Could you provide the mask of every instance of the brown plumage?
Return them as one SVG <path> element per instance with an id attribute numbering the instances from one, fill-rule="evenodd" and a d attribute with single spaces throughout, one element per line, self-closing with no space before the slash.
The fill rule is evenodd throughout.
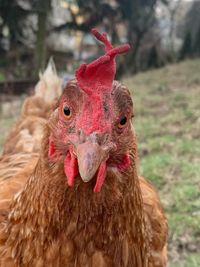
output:
<path id="1" fill-rule="evenodd" d="M 26 99 L 22 107 L 20 118 L 17 121 L 13 126 L 8 134 L 7 138 L 4 145 L 3 155 L 0 158 L 0 223 L 5 217 L 6 213 L 9 208 L 10 202 L 16 192 L 18 192 L 24 185 L 30 174 L 34 169 L 38 159 L 41 146 L 41 142 L 45 125 L 50 112 L 61 94 L 61 80 L 58 78 L 53 60 L 50 60 L 47 68 L 43 74 L 40 74 L 40 80 L 36 85 L 34 94 Z"/>
<path id="2" fill-rule="evenodd" d="M 3 154 L 14 154 L 23 152 L 28 153 L 35 152 L 39 152 L 43 129 L 50 112 L 51 112 L 52 108 L 58 100 L 61 94 L 61 80 L 58 78 L 53 60 L 51 58 L 44 73 L 40 75 L 40 79 L 36 86 L 34 91 L 34 95 L 27 98 L 26 99 L 23 104 L 20 117 L 10 131 L 5 142 Z"/>
<path id="3" fill-rule="evenodd" d="M 16 182 L 22 180 L 25 186 L 16 186 L 20 190 L 11 202 L 10 210 L 2 205 L 0 209 L 0 267 L 84 267 L 119 267 L 162 267 L 166 266 L 166 255 L 167 223 L 157 194 L 152 185 L 143 178 L 138 176 L 137 165 L 137 151 L 135 134 L 131 125 L 131 118 L 133 114 L 132 100 L 126 87 L 115 81 L 111 93 L 111 107 L 107 107 L 103 101 L 103 112 L 108 124 L 112 126 L 108 132 L 97 131 L 86 135 L 83 130 L 76 128 L 83 113 L 84 94 L 74 80 L 69 82 L 57 106 L 51 115 L 45 127 L 39 159 L 33 158 L 33 165 L 28 164 L 18 172 L 17 179 L 11 177 L 1 182 L 4 187 L 3 192 L 0 191 L 0 202 L 6 201 L 6 192 L 12 189 L 12 178 Z M 104 183 L 98 192 L 94 192 L 101 166 L 104 161 L 106 165 L 106 175 Z M 89 117 L 93 107 L 88 104 L 89 113 L 85 115 Z M 69 179 L 73 173 L 76 179 Z M 109 109 L 113 110 L 112 116 Z"/>

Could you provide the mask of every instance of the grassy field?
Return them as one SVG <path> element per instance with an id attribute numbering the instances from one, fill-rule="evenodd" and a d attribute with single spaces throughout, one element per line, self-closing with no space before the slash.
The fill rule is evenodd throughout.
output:
<path id="1" fill-rule="evenodd" d="M 175 65 L 168 66 L 159 70 L 151 71 L 137 75 L 135 77 L 126 79 L 125 82 L 132 91 L 135 108 L 135 117 L 133 123 L 136 129 L 138 138 L 140 159 L 141 166 L 140 170 L 142 174 L 153 182 L 159 191 L 160 196 L 168 216 L 170 232 L 169 234 L 170 262 L 169 267 L 196 267 L 200 266 L 200 60 L 188 61 Z"/>
<path id="2" fill-rule="evenodd" d="M 159 70 L 149 71 L 145 73 L 139 74 L 132 78 L 127 78 L 124 82 L 132 92 L 135 106 L 135 117 L 133 123 L 137 132 L 141 167 L 140 172 L 151 180 L 157 188 L 166 211 L 169 222 L 169 251 L 170 267 L 200 267 L 200 224 L 200 115 L 200 60 L 193 60 L 165 67 Z M 14 118 L 8 119 L 0 118 L 0 146 L 2 146 L 7 130 L 13 122 Z"/>

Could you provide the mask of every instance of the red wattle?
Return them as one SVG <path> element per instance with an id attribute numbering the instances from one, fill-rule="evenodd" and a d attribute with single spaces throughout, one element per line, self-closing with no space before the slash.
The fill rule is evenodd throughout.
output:
<path id="1" fill-rule="evenodd" d="M 117 166 L 120 171 L 125 171 L 127 168 L 128 170 L 128 168 L 131 164 L 131 162 L 129 154 L 125 154 L 123 158 L 122 159 L 122 160 Z"/>
<path id="2" fill-rule="evenodd" d="M 72 187 L 74 183 L 74 179 L 76 175 L 77 177 L 78 171 L 78 165 L 77 160 L 74 156 L 69 150 L 67 154 L 67 155 L 64 161 L 64 170 L 65 174 L 67 177 L 67 181 L 69 186 Z"/>
<path id="3" fill-rule="evenodd" d="M 96 192 L 100 192 L 101 190 L 101 188 L 105 180 L 106 176 L 106 161 L 105 161 L 101 163 L 99 168 L 98 170 L 96 183 L 93 191 Z"/>

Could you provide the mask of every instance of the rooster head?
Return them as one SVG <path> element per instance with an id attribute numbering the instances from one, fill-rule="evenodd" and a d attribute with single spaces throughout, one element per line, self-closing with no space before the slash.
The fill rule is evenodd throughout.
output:
<path id="1" fill-rule="evenodd" d="M 83 182 L 89 182 L 96 178 L 94 189 L 93 187 L 94 192 L 100 192 L 105 181 L 108 168 L 116 168 L 120 171 L 126 170 L 130 165 L 130 161 L 129 148 L 132 134 L 131 127 L 131 118 L 133 114 L 132 100 L 128 91 L 121 83 L 114 81 L 116 70 L 115 58 L 117 54 L 126 53 L 129 49 L 129 45 L 126 44 L 115 48 L 111 45 L 107 38 L 106 34 L 101 34 L 94 28 L 92 32 L 96 38 L 104 44 L 105 48 L 105 54 L 89 64 L 84 64 L 79 67 L 76 72 L 76 78 L 67 84 L 59 103 L 59 106 L 54 115 L 57 119 L 53 126 L 54 130 L 49 139 L 49 150 L 48 155 L 51 160 L 55 160 L 61 157 L 64 162 L 64 170 L 67 180 L 69 186 L 73 186 L 76 177 L 80 176 Z"/>

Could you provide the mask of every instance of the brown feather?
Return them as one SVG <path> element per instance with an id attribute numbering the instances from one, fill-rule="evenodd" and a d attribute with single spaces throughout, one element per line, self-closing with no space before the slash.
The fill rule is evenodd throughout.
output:
<path id="1" fill-rule="evenodd" d="M 92 180 L 86 184 L 77 176 L 75 182 L 74 187 L 70 188 L 67 184 L 63 166 L 64 155 L 55 163 L 50 162 L 48 158 L 48 149 L 49 137 L 56 124 L 52 121 L 56 120 L 58 116 L 53 116 L 50 124 L 45 127 L 39 161 L 37 158 L 28 170 L 28 162 L 21 173 L 17 173 L 16 184 L 19 179 L 25 183 L 25 187 L 19 186 L 22 190 L 13 200 L 10 208 L 10 212 L 2 213 L 0 233 L 0 267 L 10 266 L 15 267 L 43 267 L 47 266 L 70 267 L 80 267 L 84 266 L 93 267 L 109 267 L 113 266 L 130 267 L 134 266 L 141 267 L 166 267 L 166 251 L 167 223 L 157 194 L 151 184 L 143 178 L 138 176 L 137 169 L 137 150 L 134 132 L 130 132 L 125 144 L 119 139 L 121 153 L 126 144 L 129 148 L 129 152 L 131 156 L 131 165 L 129 169 L 121 172 L 116 168 L 110 167 L 107 171 L 105 183 L 100 193 L 96 194 L 90 189 L 94 187 L 95 180 Z M 124 98 L 128 91 L 115 81 L 114 87 L 116 99 L 120 99 L 116 90 L 121 90 Z M 11 196 L 12 181 L 8 179 L 11 183 L 7 185 Z M 6 193 L 2 198 L 0 192 L 0 199 L 5 200 Z"/>

